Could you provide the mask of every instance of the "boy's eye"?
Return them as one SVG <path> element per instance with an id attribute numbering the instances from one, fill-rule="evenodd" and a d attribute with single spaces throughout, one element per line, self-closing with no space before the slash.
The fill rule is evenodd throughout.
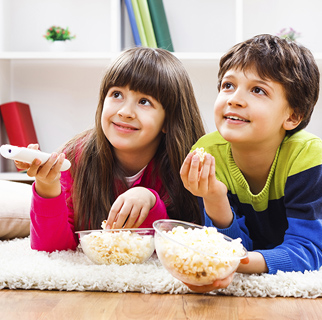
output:
<path id="1" fill-rule="evenodd" d="M 266 95 L 266 92 L 264 90 L 259 87 L 255 87 L 253 90 L 254 93 L 262 95 Z"/>
<path id="2" fill-rule="evenodd" d="M 147 99 L 141 99 L 139 103 L 143 105 L 150 106 L 152 105 L 150 101 Z"/>
<path id="3" fill-rule="evenodd" d="M 233 84 L 228 82 L 226 82 L 222 84 L 222 89 L 226 89 L 227 90 L 233 89 Z"/>

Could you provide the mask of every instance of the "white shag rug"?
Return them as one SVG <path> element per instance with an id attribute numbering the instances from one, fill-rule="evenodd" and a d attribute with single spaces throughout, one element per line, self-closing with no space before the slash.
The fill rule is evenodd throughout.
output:
<path id="1" fill-rule="evenodd" d="M 192 292 L 183 284 L 172 276 L 164 269 L 155 255 L 150 260 L 143 264 L 131 264 L 122 266 L 114 265 L 95 265 L 80 251 L 65 251 L 50 253 L 31 250 L 29 237 L 7 241 L 0 241 L 0 289 L 28 289 L 74 291 L 92 291 L 127 292 L 184 294 Z M 209 294 L 219 294 L 249 297 L 290 297 L 313 298 L 322 297 L 322 268 L 318 271 L 300 273 L 302 272 L 279 272 L 275 275 L 253 275 L 235 274 L 233 282 L 225 289 L 215 291 Z"/>

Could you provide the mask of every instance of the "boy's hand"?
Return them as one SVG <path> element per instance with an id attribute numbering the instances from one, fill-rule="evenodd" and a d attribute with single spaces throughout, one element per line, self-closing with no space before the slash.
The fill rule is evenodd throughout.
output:
<path id="1" fill-rule="evenodd" d="M 208 215 L 212 220 L 215 226 L 219 228 L 227 228 L 231 223 L 233 219 L 233 215 L 230 206 L 227 195 L 227 186 L 216 178 L 215 159 L 212 155 L 206 154 L 203 164 L 200 163 L 200 159 L 195 151 L 188 154 L 182 165 L 180 172 L 181 178 L 186 189 L 190 191 L 193 195 L 198 196 L 203 198 L 205 209 Z"/>
<path id="2" fill-rule="evenodd" d="M 205 293 L 210 292 L 214 290 L 223 289 L 227 287 L 232 282 L 235 272 L 234 272 L 227 277 L 223 279 L 214 281 L 214 283 L 208 285 L 200 286 L 191 285 L 186 283 L 183 283 L 187 286 L 193 291 L 199 293 Z M 249 260 L 248 256 L 240 261 L 241 264 L 248 264 Z"/>
<path id="3" fill-rule="evenodd" d="M 205 158 L 203 163 L 201 163 L 200 158 L 195 152 L 189 153 L 184 161 L 180 171 L 181 178 L 186 189 L 196 196 L 204 198 L 216 196 L 218 192 L 226 196 L 227 190 L 225 185 L 221 182 L 216 179 L 215 161 L 214 157 L 209 154 L 205 154 Z"/>
<path id="4" fill-rule="evenodd" d="M 35 177 L 35 187 L 36 191 L 41 197 L 48 198 L 52 198 L 60 195 L 61 191 L 60 178 L 61 174 L 60 169 L 65 158 L 65 155 L 63 154 L 52 153 L 50 157 L 47 162 L 42 165 L 40 159 L 35 159 L 31 164 L 19 161 L 15 161 L 16 167 L 23 170 L 27 170 L 27 175 L 31 177 Z M 30 144 L 27 148 L 38 150 L 39 148 L 38 144 Z M 56 159 L 58 161 L 55 163 Z"/>
<path id="5" fill-rule="evenodd" d="M 232 282 L 234 274 L 234 272 L 227 277 L 227 278 L 219 280 L 215 280 L 214 283 L 208 285 L 200 286 L 192 285 L 185 283 L 184 284 L 189 287 L 192 291 L 199 293 L 205 293 L 210 292 L 214 290 L 223 289 L 227 287 Z"/>
<path id="6" fill-rule="evenodd" d="M 115 201 L 112 206 L 107 219 L 106 226 L 110 228 L 112 227 L 116 229 L 123 228 L 138 228 L 144 221 L 148 215 L 151 208 L 155 205 L 156 199 L 155 195 L 151 191 L 146 188 L 142 187 L 135 187 L 128 190 L 119 196 Z"/>

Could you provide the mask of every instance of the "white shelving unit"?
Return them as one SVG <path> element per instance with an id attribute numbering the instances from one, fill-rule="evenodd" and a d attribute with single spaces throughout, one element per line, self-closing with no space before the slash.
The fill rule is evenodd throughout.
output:
<path id="1" fill-rule="evenodd" d="M 75 135 L 93 125 L 98 98 L 100 83 L 106 68 L 113 58 L 123 49 L 134 45 L 125 5 L 121 0 L 56 0 L 54 6 L 46 0 L 0 0 L 0 104 L 12 101 L 29 103 L 42 151 L 51 152 Z M 207 131 L 215 130 L 213 119 L 213 106 L 217 93 L 217 82 L 218 62 L 223 53 L 236 43 L 261 33 L 275 34 L 285 27 L 292 27 L 303 34 L 299 41 L 312 50 L 322 71 L 322 43 L 316 36 L 322 28 L 322 20 L 319 16 L 322 11 L 322 2 L 318 0 L 307 0 L 304 6 L 301 0 L 212 0 L 163 0 L 176 56 L 183 62 L 191 78 Z M 52 52 L 48 43 L 42 36 L 48 27 L 55 24 L 64 27 L 68 26 L 72 34 L 76 34 L 76 39 L 70 42 L 67 52 Z M 308 129 L 321 137 L 322 102 L 319 101 Z M 0 179 L 15 179 L 15 175 L 7 174 L 16 171 L 13 162 L 0 158 Z M 0 123 L 0 144 L 7 143 L 7 139 L 3 124 Z"/>

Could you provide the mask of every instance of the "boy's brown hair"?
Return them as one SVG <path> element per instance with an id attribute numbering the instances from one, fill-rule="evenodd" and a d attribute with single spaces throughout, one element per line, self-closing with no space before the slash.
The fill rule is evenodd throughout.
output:
<path id="1" fill-rule="evenodd" d="M 266 34 L 261 34 L 234 46 L 220 59 L 220 69 L 218 75 L 218 90 L 220 90 L 222 80 L 226 72 L 231 69 L 239 69 L 245 71 L 254 68 L 262 79 L 268 79 L 280 83 L 284 89 L 287 101 L 297 117 L 301 117 L 302 119 L 299 125 L 288 133 L 292 134 L 306 127 L 310 120 L 315 105 L 318 99 L 319 93 L 319 84 L 320 76 L 318 67 L 312 54 L 307 48 L 293 41 L 282 39 L 277 36 Z"/>

